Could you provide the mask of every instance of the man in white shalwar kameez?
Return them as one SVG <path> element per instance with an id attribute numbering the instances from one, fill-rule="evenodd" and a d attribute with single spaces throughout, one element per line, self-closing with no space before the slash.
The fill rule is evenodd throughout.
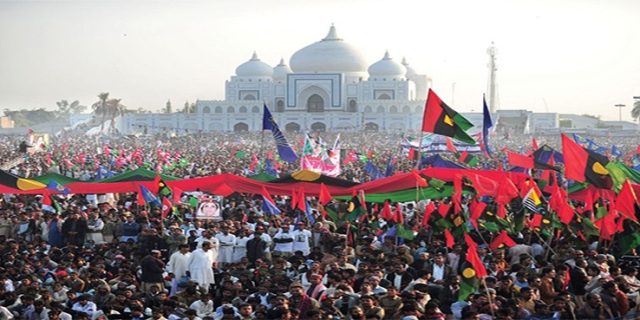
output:
<path id="1" fill-rule="evenodd" d="M 228 227 L 224 226 L 221 233 L 216 234 L 215 238 L 219 241 L 219 249 L 217 262 L 221 264 L 223 268 L 227 264 L 233 262 L 233 251 L 234 245 L 236 241 L 236 237 L 234 234 L 230 234 Z"/>
<path id="2" fill-rule="evenodd" d="M 197 283 L 205 293 L 209 291 L 210 285 L 214 283 L 213 261 L 209 253 L 211 247 L 211 243 L 207 241 L 202 243 L 202 248 L 193 251 L 188 261 L 188 270 L 190 274 L 191 280 Z"/>
<path id="3" fill-rule="evenodd" d="M 183 244 L 179 246 L 179 250 L 173 253 L 170 257 L 169 261 L 166 266 L 166 270 L 168 274 L 173 274 L 174 278 L 178 280 L 184 276 L 188 270 L 188 263 L 190 258 L 192 254 L 189 251 L 189 244 Z"/>

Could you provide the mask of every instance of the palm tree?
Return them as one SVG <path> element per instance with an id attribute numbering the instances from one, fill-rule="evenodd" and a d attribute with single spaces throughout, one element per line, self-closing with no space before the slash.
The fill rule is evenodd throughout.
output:
<path id="1" fill-rule="evenodd" d="M 111 99 L 107 101 L 107 109 L 110 115 L 111 115 L 111 119 L 110 132 L 114 132 L 115 130 L 115 119 L 118 115 L 122 115 L 125 111 L 126 107 L 120 103 L 121 99 Z"/>
<path id="2" fill-rule="evenodd" d="M 640 100 L 636 100 L 631 111 L 632 118 L 636 120 L 636 121 L 640 121 Z"/>
<path id="3" fill-rule="evenodd" d="M 96 116 L 101 115 L 102 115 L 101 132 L 102 132 L 106 118 L 107 112 L 107 101 L 109 97 L 109 93 L 107 92 L 103 92 L 98 95 L 99 101 L 93 104 L 92 108 Z"/>

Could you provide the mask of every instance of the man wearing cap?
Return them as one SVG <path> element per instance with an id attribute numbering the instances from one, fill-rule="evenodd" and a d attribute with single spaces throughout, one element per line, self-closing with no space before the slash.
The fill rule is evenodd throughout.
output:
<path id="1" fill-rule="evenodd" d="M 141 272 L 142 292 L 149 293 L 151 286 L 156 285 L 162 290 L 164 289 L 164 282 L 162 274 L 163 274 L 165 265 L 161 258 L 161 252 L 158 250 L 151 250 L 151 253 L 145 257 L 141 260 L 140 265 L 142 273 Z"/>

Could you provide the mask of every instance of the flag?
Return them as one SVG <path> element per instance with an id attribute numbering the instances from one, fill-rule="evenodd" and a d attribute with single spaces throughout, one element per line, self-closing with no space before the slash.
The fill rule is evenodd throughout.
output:
<path id="1" fill-rule="evenodd" d="M 65 196 L 66 196 L 71 193 L 71 190 L 63 185 L 54 180 L 50 180 L 48 184 L 47 185 L 47 189 L 48 189 L 57 193 L 61 193 Z"/>
<path id="2" fill-rule="evenodd" d="M 455 245 L 455 241 L 453 236 L 449 230 L 445 228 L 444 230 L 444 234 L 447 248 L 452 249 L 453 249 L 454 245 Z"/>
<path id="3" fill-rule="evenodd" d="M 482 137 L 482 141 L 485 150 L 488 155 L 491 155 L 491 150 L 489 146 L 489 130 L 493 125 L 490 112 L 486 102 L 485 96 L 483 94 L 483 122 Z"/>
<path id="4" fill-rule="evenodd" d="M 426 229 L 427 228 L 429 227 L 429 222 L 431 215 L 435 210 L 435 205 L 433 201 L 432 201 L 425 207 L 425 211 L 421 222 L 421 227 Z"/>
<path id="5" fill-rule="evenodd" d="M 383 206 L 383 207 L 379 215 L 381 218 L 387 221 L 389 221 L 393 219 L 394 217 L 393 213 L 391 211 L 391 206 L 389 201 L 387 200 L 385 200 Z"/>
<path id="6" fill-rule="evenodd" d="M 173 208 L 173 205 L 169 199 L 170 198 L 164 197 L 162 201 L 162 216 L 161 214 L 162 219 L 166 219 Z"/>
<path id="7" fill-rule="evenodd" d="M 477 244 L 466 232 L 464 235 L 468 248 L 466 258 L 473 268 L 475 272 L 476 277 L 480 278 L 484 278 L 488 275 L 485 267 L 477 252 Z"/>
<path id="8" fill-rule="evenodd" d="M 290 163 L 295 162 L 299 159 L 296 154 L 289 144 L 273 118 L 266 104 L 264 104 L 263 109 L 263 130 L 268 130 L 272 131 L 273 136 L 275 140 L 278 153 L 281 159 Z"/>
<path id="9" fill-rule="evenodd" d="M 503 230 L 500 233 L 491 243 L 489 247 L 492 251 L 497 249 L 502 245 L 503 245 L 510 248 L 516 245 L 515 241 L 514 241 L 508 236 L 507 232 Z"/>
<path id="10" fill-rule="evenodd" d="M 323 206 L 330 202 L 332 199 L 332 197 L 327 186 L 323 183 L 321 183 L 320 186 L 319 203 L 323 205 Z"/>
<path id="11" fill-rule="evenodd" d="M 308 223 L 311 225 L 315 224 L 315 218 L 314 218 L 311 210 L 311 206 L 308 200 L 305 200 L 305 213 Z"/>
<path id="12" fill-rule="evenodd" d="M 167 197 L 171 196 L 172 192 L 172 191 L 162 179 L 159 179 L 158 184 L 158 190 L 157 192 L 159 196 L 163 197 Z"/>
<path id="13" fill-rule="evenodd" d="M 562 140 L 563 152 L 564 158 L 571 161 L 565 161 L 565 177 L 579 182 L 588 182 L 599 188 L 608 188 L 612 184 L 609 172 L 606 167 L 610 160 L 605 156 L 584 148 L 573 141 L 562 133 Z"/>
<path id="14" fill-rule="evenodd" d="M 261 192 L 262 200 L 263 200 L 262 204 L 262 208 L 261 208 L 264 213 L 271 214 L 280 214 L 281 210 L 277 207 L 274 201 L 264 186 L 262 186 Z"/>
<path id="15" fill-rule="evenodd" d="M 141 196 L 145 203 L 160 206 L 160 202 L 156 196 L 146 187 L 144 185 L 140 184 L 140 191 L 139 195 Z"/>
<path id="16" fill-rule="evenodd" d="M 510 165 L 515 167 L 519 167 L 523 168 L 530 169 L 534 167 L 534 159 L 528 156 L 522 155 L 514 152 L 508 151 L 507 152 L 507 158 Z"/>
<path id="17" fill-rule="evenodd" d="M 348 215 L 347 217 L 349 221 L 353 222 L 357 220 L 363 212 L 364 211 L 362 207 L 362 205 L 358 196 L 357 195 L 352 197 L 352 199 L 348 202 L 347 211 Z"/>
<path id="18" fill-rule="evenodd" d="M 390 157 L 387 163 L 386 169 L 385 172 L 385 177 L 388 177 L 393 175 L 395 170 L 394 165 L 395 159 L 392 157 Z"/>
<path id="19" fill-rule="evenodd" d="M 470 167 L 476 167 L 479 163 L 480 162 L 478 157 L 469 153 L 465 151 L 459 156 L 458 161 L 459 162 L 463 163 Z"/>
<path id="20" fill-rule="evenodd" d="M 430 132 L 453 138 L 466 143 L 474 144 L 477 142 L 465 132 L 470 128 L 473 127 L 473 124 L 446 104 L 430 89 L 429 90 L 425 106 L 421 131 L 426 132 Z"/>
<path id="21" fill-rule="evenodd" d="M 457 153 L 457 150 L 451 138 L 447 137 L 446 138 L 446 142 L 447 150 L 455 154 Z"/>
<path id="22" fill-rule="evenodd" d="M 533 212 L 537 212 L 540 210 L 540 206 L 542 203 L 538 194 L 534 188 L 532 187 L 527 193 L 523 199 L 523 206 L 532 211 Z"/>
<path id="23" fill-rule="evenodd" d="M 623 217 L 633 220 L 631 221 L 639 222 L 636 216 L 636 212 L 638 207 L 638 200 L 636 196 L 635 192 L 629 181 L 630 180 L 626 180 L 622 187 L 621 191 L 619 192 L 615 201 L 615 208 Z"/>
<path id="24" fill-rule="evenodd" d="M 623 153 L 616 145 L 612 145 L 611 150 L 611 155 L 617 158 L 619 158 L 623 156 Z"/>

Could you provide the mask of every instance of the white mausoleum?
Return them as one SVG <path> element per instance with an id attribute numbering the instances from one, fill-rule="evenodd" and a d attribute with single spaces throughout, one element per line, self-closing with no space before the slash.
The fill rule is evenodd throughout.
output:
<path id="1" fill-rule="evenodd" d="M 363 129 L 386 131 L 393 130 L 418 129 L 421 124 L 424 105 L 430 81 L 426 75 L 417 74 L 404 59 L 399 60 L 391 56 L 389 52 L 381 53 L 381 60 L 369 65 L 359 50 L 339 37 L 335 27 L 331 26 L 326 37 L 299 50 L 292 55 L 288 66 L 282 58 L 277 65 L 272 66 L 265 62 L 254 52 L 250 59 L 237 67 L 234 74 L 225 84 L 225 100 L 197 100 L 195 113 L 149 114 L 127 114 L 125 121 L 126 132 L 138 132 L 144 130 L 151 132 L 170 130 L 194 132 L 205 131 L 257 131 L 262 129 L 262 105 L 266 102 L 281 130 L 294 131 L 312 130 L 316 131 L 359 130 Z"/>

